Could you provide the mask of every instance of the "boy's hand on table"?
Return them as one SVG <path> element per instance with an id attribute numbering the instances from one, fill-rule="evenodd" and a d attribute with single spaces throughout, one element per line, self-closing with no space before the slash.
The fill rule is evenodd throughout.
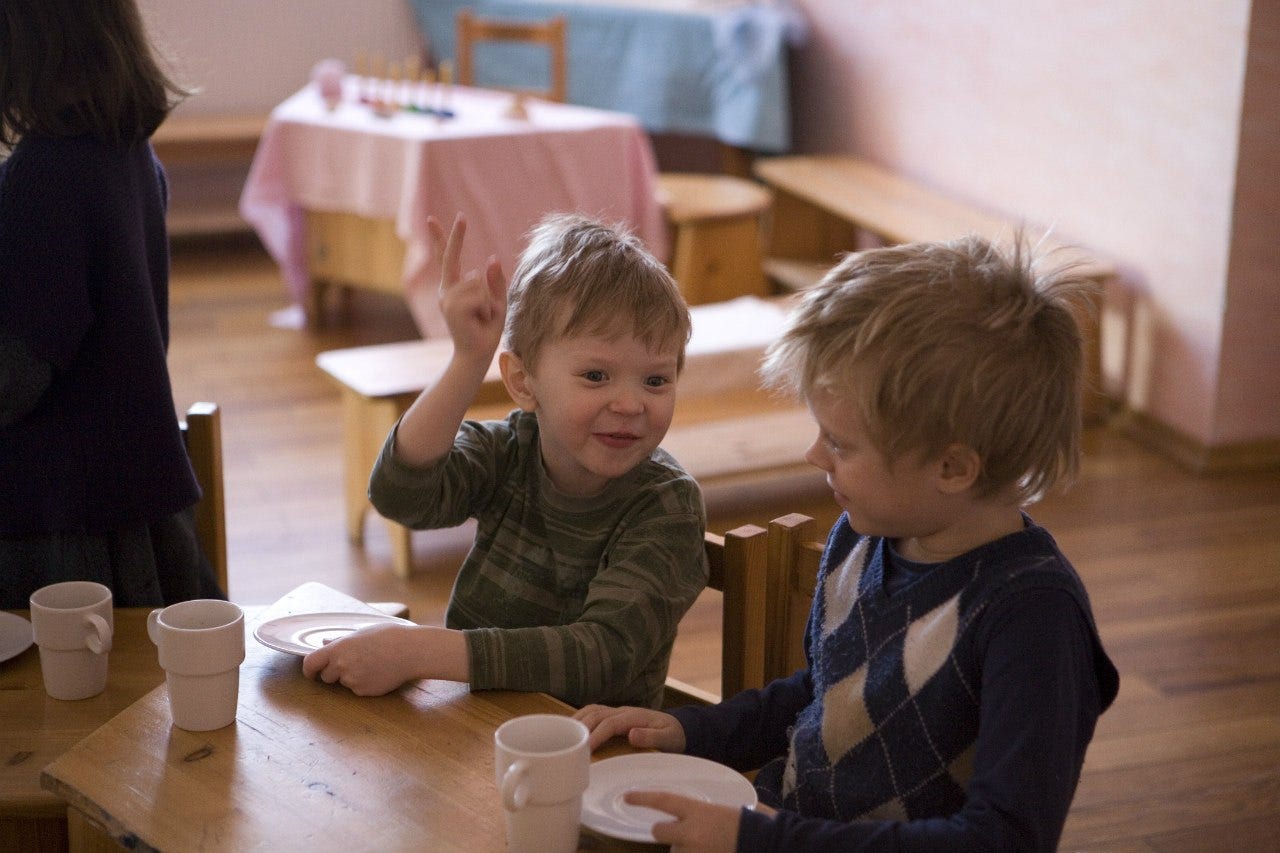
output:
<path id="1" fill-rule="evenodd" d="M 658 821 L 651 830 L 657 843 L 670 845 L 673 853 L 732 853 L 736 850 L 740 817 L 738 808 L 710 803 L 676 793 L 652 790 L 636 790 L 625 793 L 624 800 L 629 804 L 658 810 L 674 816 L 675 821 Z"/>
<path id="2" fill-rule="evenodd" d="M 612 737 L 624 735 L 631 746 L 639 748 L 651 748 L 674 753 L 684 752 L 685 738 L 683 729 L 675 717 L 660 711 L 632 706 L 614 707 L 599 705 L 587 705 L 573 715 L 585 724 L 590 732 L 589 745 L 593 751 Z"/>
<path id="3" fill-rule="evenodd" d="M 303 672 L 308 678 L 317 679 L 330 684 L 339 683 L 361 696 L 378 696 L 392 691 L 413 676 L 406 658 L 407 642 L 406 631 L 414 630 L 407 626 L 384 624 L 369 626 L 329 643 L 305 656 L 303 660 Z"/>
<path id="4" fill-rule="evenodd" d="M 309 678 L 341 684 L 359 696 L 379 696 L 396 689 L 407 681 L 428 677 L 460 681 L 467 681 L 469 663 L 463 633 L 434 627 L 393 624 L 380 624 L 365 627 L 312 652 L 303 658 L 303 673 Z"/>

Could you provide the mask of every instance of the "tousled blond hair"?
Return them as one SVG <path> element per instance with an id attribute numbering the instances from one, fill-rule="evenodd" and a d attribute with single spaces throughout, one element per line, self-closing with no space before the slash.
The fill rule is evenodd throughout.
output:
<path id="1" fill-rule="evenodd" d="M 912 451 L 933 459 L 953 443 L 967 445 L 978 453 L 983 467 L 974 485 L 980 496 L 991 497 L 1011 489 L 1022 505 L 1036 501 L 1057 484 L 1069 483 L 1077 471 L 1080 445 L 1083 361 L 1081 335 L 1074 313 L 1094 284 L 1069 265 L 1048 266 L 1049 258 L 1034 258 L 1020 234 L 1006 250 L 975 236 L 947 242 L 907 244 L 848 254 L 801 300 L 781 338 L 770 347 L 761 371 L 766 385 L 810 398 L 815 392 L 852 393 L 876 446 L 891 462 Z"/>
<path id="2" fill-rule="evenodd" d="M 534 229 L 510 282 L 504 344 L 533 371 L 542 345 L 553 338 L 586 334 L 609 336 L 630 333 L 652 350 L 677 347 L 677 369 L 683 368 L 686 345 L 693 329 L 689 312 L 678 286 L 666 268 L 629 232 L 577 214 L 554 214 L 544 218 Z"/>

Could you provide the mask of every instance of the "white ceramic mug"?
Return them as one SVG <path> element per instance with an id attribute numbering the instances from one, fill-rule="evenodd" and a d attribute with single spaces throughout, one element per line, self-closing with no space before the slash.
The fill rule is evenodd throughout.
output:
<path id="1" fill-rule="evenodd" d="M 495 733 L 495 765 L 497 785 L 505 812 L 509 853 L 575 853 L 578 847 L 582 797 L 589 780 L 590 755 L 587 726 L 571 717 L 551 714 L 534 714 L 514 718 L 501 725 Z"/>
<path id="2" fill-rule="evenodd" d="M 108 670 L 108 654 L 112 646 L 113 626 L 112 591 L 104 585 L 88 581 L 68 581 L 45 586 L 32 593 L 29 600 L 34 642 L 38 645 L 42 676 L 47 694 L 56 699 L 75 700 L 96 696 L 105 689 Z"/>
<path id="3" fill-rule="evenodd" d="M 245 657 L 245 634 L 243 610 L 231 602 L 213 599 L 197 599 L 178 603 L 151 612 L 148 617 L 148 634 L 158 650 L 159 665 L 165 670 L 173 725 L 189 731 L 208 731 L 229 725 L 235 720 L 238 700 L 239 668 Z"/>

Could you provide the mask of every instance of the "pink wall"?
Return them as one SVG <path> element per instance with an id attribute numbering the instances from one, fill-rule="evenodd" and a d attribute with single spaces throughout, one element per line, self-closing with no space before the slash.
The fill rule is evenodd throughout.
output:
<path id="1" fill-rule="evenodd" d="M 1224 442 L 1280 436 L 1280 304 L 1280 97 L 1280 4 L 1260 2 L 1253 5 L 1237 174 L 1237 184 L 1224 321 L 1223 346 L 1216 423 L 1217 437 Z"/>
<path id="2" fill-rule="evenodd" d="M 1249 0 L 1218 0 L 1213 3 L 1030 3 L 1014 0 L 959 4 L 946 0 L 797 0 L 812 24 L 812 42 L 793 62 L 798 147 L 802 150 L 857 153 L 985 208 L 1052 227 L 1059 234 L 1116 260 L 1133 303 L 1133 336 L 1125 358 L 1108 360 L 1113 380 L 1124 382 L 1129 403 L 1204 445 L 1280 437 L 1280 353 L 1271 327 L 1276 320 L 1276 110 L 1277 62 L 1275 13 L 1270 13 L 1267 58 L 1250 61 L 1250 104 L 1241 141 L 1241 116 L 1250 18 Z M 1237 198 L 1237 157 L 1242 157 L 1240 186 L 1254 185 L 1249 199 Z M 1240 222 L 1240 215 L 1271 217 L 1268 221 Z"/>

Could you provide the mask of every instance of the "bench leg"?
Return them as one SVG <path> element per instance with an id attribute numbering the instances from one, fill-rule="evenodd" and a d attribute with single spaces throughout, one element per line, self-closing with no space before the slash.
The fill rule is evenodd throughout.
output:
<path id="1" fill-rule="evenodd" d="M 389 536 L 393 571 L 398 578 L 406 579 L 412 574 L 412 555 L 411 530 L 393 521 L 386 520 L 386 524 Z"/>
<path id="2" fill-rule="evenodd" d="M 368 503 L 366 493 L 367 476 L 362 480 L 360 473 L 367 462 L 370 466 L 366 420 L 372 417 L 367 410 L 374 402 L 345 387 L 342 391 L 344 475 L 344 511 L 348 541 L 354 545 L 361 545 L 363 541 L 363 522 Z"/>
<path id="3" fill-rule="evenodd" d="M 369 506 L 367 491 L 370 472 L 385 439 L 399 414 L 397 404 L 387 399 L 370 399 L 344 386 L 343 393 L 344 505 L 348 540 L 357 546 L 363 543 L 364 518 Z"/>
<path id="4" fill-rule="evenodd" d="M 369 508 L 368 485 L 371 470 L 390 431 L 408 404 L 394 398 L 368 398 L 344 386 L 343 393 L 344 497 L 344 505 L 348 540 L 354 545 L 362 545 L 364 541 L 364 520 Z M 398 577 L 407 578 L 412 568 L 411 531 L 400 524 L 387 520 L 386 524 L 390 541 L 393 568 Z"/>

